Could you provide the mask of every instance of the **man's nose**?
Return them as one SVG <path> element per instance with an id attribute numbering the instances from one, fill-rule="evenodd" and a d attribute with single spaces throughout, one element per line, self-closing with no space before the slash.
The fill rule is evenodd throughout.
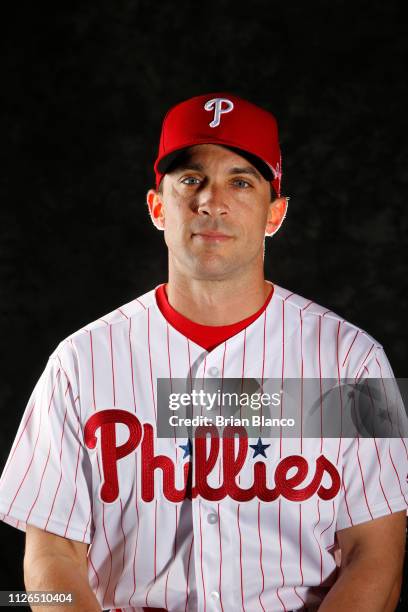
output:
<path id="1" fill-rule="evenodd" d="M 222 189 L 214 184 L 210 185 L 203 186 L 198 195 L 197 200 L 198 213 L 202 215 L 216 216 L 228 213 L 228 206 Z"/>

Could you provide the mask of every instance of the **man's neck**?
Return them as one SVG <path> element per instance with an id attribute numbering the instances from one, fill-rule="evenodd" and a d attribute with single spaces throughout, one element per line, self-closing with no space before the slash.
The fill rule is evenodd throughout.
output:
<path id="1" fill-rule="evenodd" d="M 261 308 L 272 290 L 272 284 L 264 280 L 263 276 L 248 283 L 233 281 L 206 281 L 192 279 L 174 278 L 170 276 L 165 288 L 169 303 L 175 310 L 192 321 L 205 325 L 219 326 L 233 324 L 250 316 Z"/>

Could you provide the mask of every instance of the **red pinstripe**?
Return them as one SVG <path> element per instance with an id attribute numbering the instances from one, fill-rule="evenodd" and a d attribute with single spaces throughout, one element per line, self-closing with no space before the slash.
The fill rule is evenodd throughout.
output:
<path id="1" fill-rule="evenodd" d="M 379 466 L 379 475 L 378 475 L 380 487 L 386 502 L 389 509 L 390 513 L 392 513 L 392 511 L 390 506 L 381 481 L 381 475 L 382 467 L 377 445 L 376 438 L 374 437 L 373 439 L 376 451 L 377 458 Z M 372 408 L 374 411 L 374 405 L 369 385 L 367 380 L 366 383 L 369 397 L 371 402 Z M 387 412 L 388 410 L 388 400 L 387 402 Z M 380 365 L 378 360 L 377 361 L 378 365 Z M 381 366 L 380 366 L 380 370 L 381 370 Z M 385 393 L 385 388 L 384 391 Z"/>
<path id="2" fill-rule="evenodd" d="M 202 530 L 201 509 L 201 498 L 199 501 L 199 515 L 200 537 L 200 553 L 201 573 L 202 581 L 204 597 L 204 612 L 206 612 L 206 595 L 204 578 L 203 569 L 203 562 L 202 555 L 203 551 L 202 536 Z"/>
<path id="3" fill-rule="evenodd" d="M 263 354 L 262 367 L 261 376 L 262 384 L 262 388 L 263 390 L 264 373 L 265 364 L 266 342 L 266 326 L 267 310 L 265 310 L 263 316 L 264 321 L 263 330 Z"/>
<path id="4" fill-rule="evenodd" d="M 302 504 L 299 504 L 299 554 L 300 564 L 299 562 L 300 567 L 301 581 L 301 586 L 303 586 L 304 582 L 304 578 L 302 564 Z"/>
<path id="5" fill-rule="evenodd" d="M 153 582 L 148 589 L 146 594 L 145 601 L 147 607 L 150 607 L 148 603 L 148 598 L 151 590 L 155 584 L 157 579 L 157 500 L 155 500 L 155 509 L 154 532 L 154 554 L 153 565 L 154 573 Z"/>
<path id="6" fill-rule="evenodd" d="M 313 300 L 311 300 L 300 310 L 304 311 L 306 310 L 314 303 Z"/>
<path id="7" fill-rule="evenodd" d="M 139 298 L 136 298 L 136 301 L 142 306 L 144 310 L 146 310 L 146 306 L 143 303 Z"/>
<path id="8" fill-rule="evenodd" d="M 224 349 L 222 365 L 222 378 L 224 378 L 224 374 L 225 358 L 226 353 L 227 341 L 224 341 Z"/>
<path id="9" fill-rule="evenodd" d="M 137 528 L 135 548 L 133 562 L 133 571 L 134 589 L 129 599 L 129 606 L 131 606 L 131 601 L 136 591 L 136 559 L 138 543 L 139 535 L 139 527 L 140 525 L 139 514 L 137 498 L 138 500 L 137 476 L 138 472 L 137 463 L 137 458 L 138 456 L 136 452 L 135 454 L 135 495 L 135 506 L 137 517 Z"/>
<path id="10" fill-rule="evenodd" d="M 170 342 L 169 325 L 170 324 L 166 323 L 166 337 L 167 343 L 168 363 L 170 383 L 170 388 L 172 393 L 172 376 L 171 363 Z M 173 562 L 176 558 L 177 546 L 178 522 L 178 507 L 179 506 L 175 505 L 175 530 L 174 543 Z M 169 576 L 171 569 L 170 565 L 166 575 L 165 590 L 165 608 L 168 609 L 168 584 Z M 178 465 L 178 448 L 176 434 L 176 429 L 174 425 L 174 427 L 175 460 L 175 465 Z"/>
<path id="11" fill-rule="evenodd" d="M 173 562 L 175 561 L 177 550 L 177 543 L 178 521 L 178 507 L 179 506 L 175 505 L 175 537 L 174 541 Z M 165 608 L 168 609 L 168 583 L 169 575 L 171 570 L 171 566 L 170 566 L 167 572 L 165 586 Z"/>
<path id="12" fill-rule="evenodd" d="M 64 537 L 66 537 L 73 510 L 74 509 L 77 496 L 77 475 L 79 463 L 80 450 L 81 446 L 79 440 L 78 441 L 78 445 L 77 458 L 75 474 L 75 490 L 74 499 L 72 505 L 67 522 L 66 529 L 64 533 Z M 78 421 L 78 423 L 77 434 L 77 438 L 79 433 L 80 425 Z"/>
<path id="13" fill-rule="evenodd" d="M 167 322 L 166 327 L 167 347 L 168 359 L 169 375 L 171 387 L 171 392 L 172 390 L 172 375 L 171 364 L 170 351 L 169 332 L 169 325 Z"/>
<path id="14" fill-rule="evenodd" d="M 278 598 L 283 607 L 284 612 L 287 612 L 287 609 L 279 594 L 279 588 L 282 588 L 285 584 L 285 579 L 283 570 L 282 559 L 282 548 L 281 525 L 281 501 L 279 498 L 278 503 L 278 533 L 279 537 L 280 555 L 280 569 L 282 580 L 281 587 L 277 587 L 276 592 Z"/>
<path id="15" fill-rule="evenodd" d="M 300 453 L 303 454 L 303 392 L 304 370 L 303 345 L 303 323 L 302 310 L 299 310 L 300 324 L 300 351 L 301 365 L 300 369 L 301 379 L 301 427 L 300 448 Z"/>
<path id="16" fill-rule="evenodd" d="M 224 347 L 222 363 L 221 378 L 221 392 L 223 392 L 224 377 L 225 365 L 225 360 L 227 344 L 228 340 L 224 341 Z M 219 484 L 221 483 L 221 463 L 220 461 L 218 470 Z M 222 409 L 221 405 L 220 404 L 219 413 L 221 416 Z M 205 360 L 204 362 L 204 372 L 205 370 Z"/>
<path id="17" fill-rule="evenodd" d="M 342 322 L 339 321 L 338 323 L 336 341 L 336 359 L 338 380 L 340 403 L 340 436 L 338 449 L 336 461 L 337 466 L 339 461 L 342 440 L 343 404 L 342 390 L 340 370 L 339 357 L 339 339 L 340 329 Z"/>
<path id="18" fill-rule="evenodd" d="M 95 595 L 97 595 L 97 592 L 99 588 L 99 585 L 100 583 L 98 574 L 93 564 L 91 556 L 91 553 L 90 553 L 87 558 L 95 574 L 97 581 L 97 586 L 95 591 Z"/>
<path id="19" fill-rule="evenodd" d="M 190 347 L 190 342 L 188 338 L 186 338 L 187 344 L 188 357 L 189 367 L 190 388 L 190 391 L 192 391 L 193 386 L 192 379 L 191 366 Z"/>
<path id="20" fill-rule="evenodd" d="M 240 578 L 241 596 L 242 608 L 245 612 L 244 598 L 243 579 L 242 555 L 242 540 L 239 519 L 240 504 L 238 504 L 237 509 L 237 522 L 239 535 L 240 553 Z"/>
<path id="21" fill-rule="evenodd" d="M 113 605 L 117 605 L 115 603 L 116 595 L 116 591 L 118 584 L 119 584 L 124 572 L 125 562 L 126 539 L 126 536 L 123 527 L 123 507 L 122 500 L 123 499 L 119 498 L 121 509 L 121 518 L 120 523 L 123 536 L 124 546 L 123 545 L 123 550 L 122 569 L 121 574 L 115 585 L 114 591 L 113 594 Z"/>
<path id="22" fill-rule="evenodd" d="M 35 401 L 32 406 L 31 410 L 27 418 L 23 428 L 19 437 L 15 445 L 13 450 L 8 459 L 6 465 L 4 469 L 3 476 L 4 477 L 8 470 L 8 468 L 19 445 L 22 437 L 25 432 L 25 431 L 33 413 L 35 409 Z"/>
<path id="23" fill-rule="evenodd" d="M 376 439 L 377 438 L 373 438 L 376 450 L 376 453 L 379 465 L 379 472 L 378 476 L 380 487 L 388 507 L 391 515 L 392 511 L 388 499 L 383 487 L 381 480 L 381 476 L 382 468 L 380 456 L 378 450 Z"/>
<path id="24" fill-rule="evenodd" d="M 116 404 L 115 380 L 114 369 L 114 358 L 113 354 L 112 337 L 112 325 L 109 325 L 110 346 L 111 363 L 112 375 L 112 380 L 113 400 L 113 406 L 117 405 Z"/>
<path id="25" fill-rule="evenodd" d="M 281 389 L 283 392 L 284 380 L 285 355 L 285 301 L 282 301 L 282 360 L 281 384 Z M 281 396 L 280 407 L 280 418 L 283 419 L 283 410 L 284 396 L 282 392 Z M 280 459 L 282 456 L 282 426 L 280 426 Z"/>
<path id="26" fill-rule="evenodd" d="M 362 481 L 364 496 L 366 503 L 371 519 L 373 519 L 373 516 L 370 509 L 366 493 L 365 483 L 362 470 L 359 453 L 359 442 L 360 438 L 357 433 L 357 458 L 361 477 Z"/>
<path id="27" fill-rule="evenodd" d="M 357 330 L 352 342 L 351 343 L 344 359 L 342 365 L 343 368 L 344 366 L 346 361 L 348 357 L 352 347 L 353 346 L 356 339 L 358 335 L 360 330 Z M 344 322 L 343 320 L 342 324 Z"/>
<path id="28" fill-rule="evenodd" d="M 51 508 L 44 529 L 46 530 L 49 520 L 53 511 L 54 506 L 55 502 L 60 486 L 62 479 L 62 458 L 63 440 L 68 407 L 66 402 L 66 407 L 65 411 L 63 424 L 60 443 L 60 453 L 59 457 L 60 465 L 60 475 L 59 480 L 54 496 Z M 68 386 L 66 391 L 65 396 L 69 388 Z"/>
<path id="29" fill-rule="evenodd" d="M 241 377 L 241 393 L 243 393 L 244 380 L 245 366 L 246 344 L 246 328 L 244 329 L 243 348 L 242 368 Z M 242 483 L 241 482 L 241 476 L 239 473 L 238 478 L 238 484 Z M 242 418 L 242 411 L 241 402 L 240 405 L 240 418 Z"/>
<path id="30" fill-rule="evenodd" d="M 157 423 L 157 417 L 155 400 L 154 389 L 153 381 L 152 366 L 151 355 L 150 334 L 150 310 L 148 309 L 147 308 L 148 336 L 148 342 L 149 360 L 150 370 L 151 388 L 153 405 L 155 416 L 155 420 Z"/>
<path id="31" fill-rule="evenodd" d="M 320 543 L 316 537 L 315 532 L 315 530 L 321 519 L 320 514 L 320 501 L 318 498 L 317 503 L 318 519 L 313 528 L 312 532 L 319 549 L 320 561 L 320 584 L 322 584 L 323 578 L 323 569 L 322 550 L 320 544 Z"/>
<path id="32" fill-rule="evenodd" d="M 407 458 L 408 460 L 408 451 L 405 442 L 404 437 L 401 436 L 401 432 L 399 432 L 400 434 L 400 438 L 405 450 Z M 392 378 L 394 377 L 392 372 L 390 369 L 390 367 L 388 367 L 389 373 L 389 377 Z M 383 377 L 381 364 L 378 362 L 380 368 L 380 372 L 382 379 Z"/>
<path id="33" fill-rule="evenodd" d="M 107 584 L 103 598 L 102 602 L 103 608 L 104 606 L 105 599 L 108 591 L 111 577 L 113 560 L 112 553 L 107 536 L 105 524 L 105 504 L 102 504 L 102 516 L 103 528 L 105 539 L 108 549 L 110 558 L 110 562 L 109 575 Z"/>
<path id="34" fill-rule="evenodd" d="M 43 469 L 37 494 L 35 499 L 33 503 L 25 520 L 27 524 L 31 514 L 31 513 L 39 497 L 42 486 L 43 479 L 45 474 L 49 459 L 50 456 L 51 446 L 50 444 L 47 457 L 45 465 Z"/>
<path id="35" fill-rule="evenodd" d="M 333 514 L 332 519 L 330 523 L 320 534 L 320 542 L 322 536 L 332 525 L 334 521 L 335 517 L 335 507 L 333 499 L 332 502 L 332 508 Z"/>
<path id="36" fill-rule="evenodd" d="M 37 437 L 36 440 L 31 459 L 22 480 L 21 481 L 6 513 L 6 514 L 10 514 L 11 509 L 18 494 L 24 482 L 33 461 L 41 430 L 42 415 L 42 411 L 40 411 L 40 419 Z M 54 384 L 50 400 L 48 409 L 48 413 L 49 413 L 55 390 L 56 385 L 60 376 L 60 370 L 58 370 Z"/>
<path id="37" fill-rule="evenodd" d="M 320 424 L 321 428 L 320 455 L 323 451 L 323 414 L 322 391 L 322 376 L 321 353 L 321 325 L 322 319 L 320 315 L 318 318 L 318 360 L 319 368 L 320 402 Z"/>
<path id="38" fill-rule="evenodd" d="M 242 368 L 241 377 L 241 392 L 242 390 L 242 386 L 244 377 L 245 369 L 245 365 L 246 345 L 246 328 L 244 329 L 243 348 Z"/>
<path id="39" fill-rule="evenodd" d="M 93 344 L 92 335 L 92 331 L 89 332 L 90 338 L 91 359 L 92 384 L 93 396 L 93 402 L 94 412 L 96 409 L 96 403 L 95 386 L 94 365 Z"/>
<path id="40" fill-rule="evenodd" d="M 262 603 L 261 597 L 264 591 L 265 582 L 264 577 L 264 573 L 262 561 L 262 553 L 263 551 L 261 534 L 260 523 L 260 507 L 261 505 L 259 501 L 258 503 L 258 531 L 260 547 L 260 557 L 259 555 L 260 566 L 262 578 L 262 587 L 261 591 L 258 596 L 259 601 L 263 611 L 266 612 L 264 607 Z"/>
<path id="41" fill-rule="evenodd" d="M 83 542 L 85 541 L 85 537 L 87 532 L 88 526 L 90 522 L 92 514 L 92 510 L 91 508 L 89 515 L 88 521 L 85 528 L 84 533 L 82 540 Z"/>
<path id="42" fill-rule="evenodd" d="M 372 344 L 371 347 L 367 353 L 362 363 L 358 369 L 356 371 L 355 381 L 357 381 L 358 380 L 360 371 L 363 369 L 364 365 L 366 362 L 374 347 L 374 344 Z"/>
<path id="43" fill-rule="evenodd" d="M 264 376 L 265 361 L 266 347 L 266 313 L 267 311 L 265 309 L 263 316 L 264 321 L 263 328 L 263 356 L 262 361 L 261 382 L 261 391 L 263 394 Z M 261 419 L 262 421 L 263 411 L 263 406 L 261 403 Z M 262 423 L 260 429 L 261 437 L 262 435 Z"/>
<path id="44" fill-rule="evenodd" d="M 220 514 L 219 503 L 217 503 L 218 519 L 219 540 L 220 548 L 220 554 L 219 575 L 219 585 L 220 603 L 222 612 L 224 611 L 222 600 L 222 546 L 221 541 L 222 543 L 221 534 L 221 523 Z"/>
<path id="45" fill-rule="evenodd" d="M 384 383 L 384 379 L 383 377 L 381 365 L 377 358 L 376 357 L 376 362 L 379 367 L 380 374 L 381 378 L 382 384 L 383 389 L 386 402 L 387 412 L 390 423 L 392 422 L 391 419 L 389 411 L 389 405 L 388 398 L 386 390 Z"/>
<path id="46" fill-rule="evenodd" d="M 401 493 L 404 498 L 406 504 L 408 505 L 408 501 L 404 494 L 401 486 L 401 482 L 397 471 L 393 460 L 392 458 L 391 451 L 391 450 L 389 446 L 389 454 L 391 462 L 392 465 L 398 480 L 399 486 Z"/>
<path id="47" fill-rule="evenodd" d="M 386 399 L 387 410 L 388 416 L 391 423 L 391 420 L 389 412 L 389 406 L 388 399 L 385 386 L 384 383 L 384 378 L 383 376 L 381 363 L 379 362 L 377 358 L 376 357 L 376 361 L 379 367 L 382 384 L 384 390 L 384 394 Z M 399 419 L 398 422 L 398 429 L 400 436 L 400 438 L 402 442 L 406 452 L 407 457 L 408 459 L 408 454 L 405 442 L 400 430 L 399 425 Z M 392 375 L 392 373 L 389 374 Z"/>
<path id="48" fill-rule="evenodd" d="M 136 399 L 134 381 L 134 374 L 133 357 L 133 353 L 131 337 L 131 330 L 132 320 L 133 319 L 129 318 L 129 330 L 128 334 L 129 344 L 129 351 L 130 359 L 131 373 L 132 391 L 133 397 L 134 407 L 135 415 L 137 411 L 136 404 Z"/>
<path id="49" fill-rule="evenodd" d="M 117 309 L 122 316 L 127 319 L 129 319 L 129 317 L 125 314 L 121 308 L 119 308 Z"/>
<path id="50" fill-rule="evenodd" d="M 137 527 L 136 536 L 135 551 L 133 557 L 133 592 L 129 598 L 129 605 L 130 607 L 132 598 L 136 592 L 136 561 L 137 547 L 139 540 L 139 527 L 140 523 L 139 518 L 139 509 L 137 501 L 137 453 L 135 453 L 135 506 L 137 518 Z M 132 386 L 133 400 L 135 415 L 137 412 L 136 398 L 135 387 L 135 380 L 133 360 L 132 333 L 132 320 L 133 319 L 129 318 L 129 347 L 130 363 L 130 367 L 132 378 Z"/>
<path id="51" fill-rule="evenodd" d="M 344 468 L 343 466 L 342 473 L 342 484 L 344 492 L 344 497 L 347 511 L 350 521 L 352 527 L 354 524 L 350 513 L 348 504 L 347 499 L 347 491 L 345 486 L 344 475 Z"/>
<path id="52" fill-rule="evenodd" d="M 187 612 L 188 601 L 189 597 L 189 588 L 188 590 L 189 582 L 189 577 L 190 567 L 191 555 L 194 539 L 194 534 L 192 537 L 189 554 L 188 560 L 188 564 L 186 582 L 186 597 L 185 608 L 185 612 Z"/>

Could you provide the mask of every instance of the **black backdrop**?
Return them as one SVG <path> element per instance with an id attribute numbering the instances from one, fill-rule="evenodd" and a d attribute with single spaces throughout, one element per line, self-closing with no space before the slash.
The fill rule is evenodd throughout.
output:
<path id="1" fill-rule="evenodd" d="M 368 331 L 384 346 L 397 376 L 407 376 L 407 273 L 406 252 L 408 221 L 406 202 L 408 172 L 405 140 L 407 83 L 403 62 L 406 34 L 399 1 L 251 1 L 183 2 L 131 0 L 34 3 L 24 0 L 2 9 L 2 65 L 0 257 L 1 283 L 1 468 L 4 464 L 26 403 L 52 349 L 71 332 L 166 280 L 167 259 L 162 234 L 149 222 L 144 193 L 153 183 L 153 166 L 163 114 L 169 106 L 192 95 L 225 89 L 268 108 L 278 116 L 283 157 L 283 193 L 291 196 L 288 216 L 277 236 L 267 242 L 266 277 L 329 308 Z M 1 546 L 0 590 L 23 588 L 21 567 L 24 535 L 0 523 Z"/>

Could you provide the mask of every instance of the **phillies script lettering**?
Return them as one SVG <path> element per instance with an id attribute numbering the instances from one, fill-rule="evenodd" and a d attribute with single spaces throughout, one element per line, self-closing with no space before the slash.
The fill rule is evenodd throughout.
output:
<path id="1" fill-rule="evenodd" d="M 207 482 L 207 477 L 213 469 L 219 456 L 220 439 L 217 428 L 213 425 L 197 427 L 194 442 L 195 484 L 192 483 L 192 464 L 190 460 L 183 465 L 184 487 L 178 490 L 175 485 L 175 466 L 173 460 L 166 455 L 154 455 L 154 430 L 151 424 L 142 424 L 134 414 L 120 409 L 107 409 L 96 412 L 87 420 L 84 431 L 85 444 L 91 451 L 97 447 L 96 431 L 100 430 L 99 435 L 103 474 L 103 480 L 100 492 L 101 501 L 108 503 L 116 502 L 119 495 L 118 474 L 117 465 L 119 461 L 137 449 L 141 444 L 141 496 L 146 503 L 154 500 L 154 484 L 155 470 L 161 469 L 163 473 L 163 494 L 170 501 L 177 503 L 186 498 L 194 498 L 198 496 L 213 501 L 218 501 L 228 496 L 239 502 L 248 501 L 256 497 L 265 502 L 274 501 L 280 496 L 292 501 L 301 502 L 316 494 L 323 500 L 330 500 L 336 496 L 340 488 L 340 477 L 336 467 L 322 454 L 315 460 L 315 472 L 311 482 L 302 488 L 298 488 L 305 480 L 309 471 L 309 465 L 305 458 L 299 455 L 293 455 L 283 458 L 276 467 L 274 477 L 275 487 L 269 489 L 267 485 L 266 462 L 256 461 L 253 466 L 253 484 L 248 488 L 243 488 L 236 484 L 236 480 L 246 460 L 248 449 L 248 437 L 245 428 L 241 426 L 229 426 L 224 428 L 222 442 L 223 482 L 217 487 L 210 486 Z M 129 436 L 126 443 L 116 446 L 116 425 L 120 423 L 126 425 L 129 431 Z M 322 483 L 325 472 L 330 476 L 331 484 L 326 488 Z M 207 455 L 207 435 L 210 435 L 210 449 Z M 237 435 L 239 440 L 237 455 L 235 451 L 235 441 Z M 288 475 L 292 468 L 296 469 L 294 474 Z"/>

